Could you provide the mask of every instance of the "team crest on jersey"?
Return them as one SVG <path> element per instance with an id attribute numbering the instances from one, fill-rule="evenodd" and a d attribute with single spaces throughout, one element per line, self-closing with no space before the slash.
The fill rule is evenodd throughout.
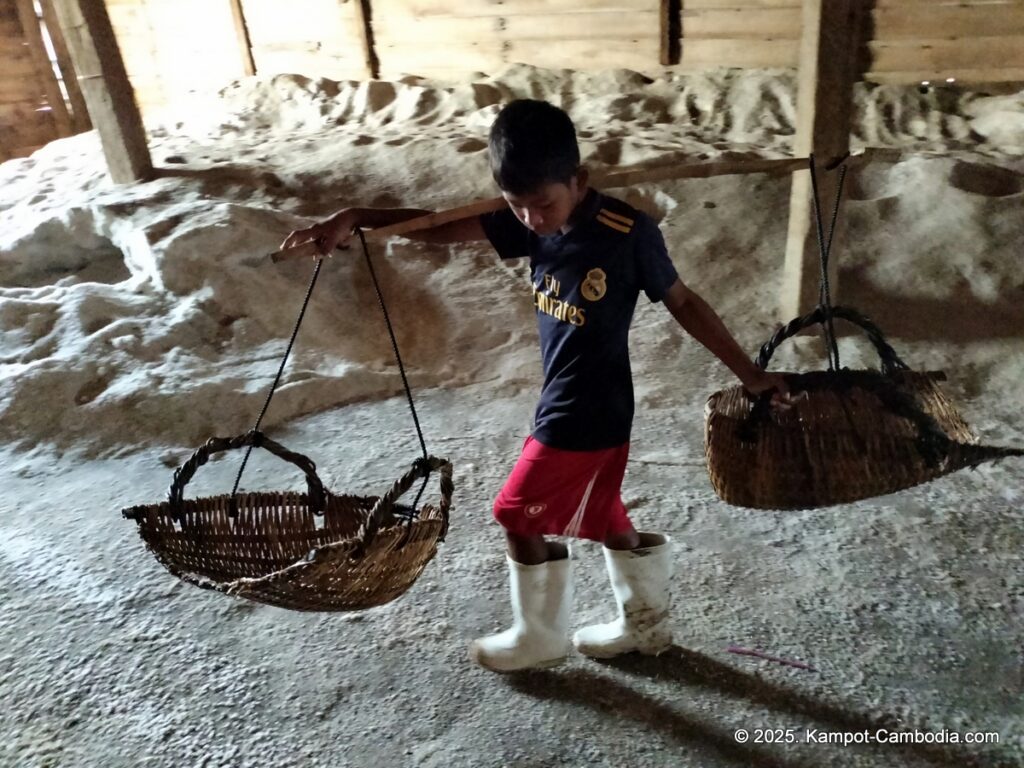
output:
<path id="1" fill-rule="evenodd" d="M 532 504 L 525 507 L 524 511 L 526 516 L 532 518 L 543 514 L 546 509 L 546 504 L 540 503 L 542 504 Z"/>
<path id="2" fill-rule="evenodd" d="M 590 301 L 598 301 L 605 295 L 607 290 L 606 279 L 606 273 L 602 270 L 598 268 L 589 271 L 586 277 L 581 284 L 580 291 L 583 297 Z"/>

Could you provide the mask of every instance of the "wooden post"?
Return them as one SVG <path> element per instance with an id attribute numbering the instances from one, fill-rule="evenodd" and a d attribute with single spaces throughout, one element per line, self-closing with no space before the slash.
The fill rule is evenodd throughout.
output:
<path id="1" fill-rule="evenodd" d="M 234 24 L 240 49 L 244 75 L 253 76 L 256 72 L 248 30 L 243 11 L 241 0 L 229 0 Z"/>
<path id="2" fill-rule="evenodd" d="M 128 183 L 147 180 L 154 175 L 144 127 L 103 0 L 56 0 L 55 7 L 93 124 L 99 132 L 110 175 L 115 183 Z"/>
<path id="3" fill-rule="evenodd" d="M 797 103 L 797 127 L 793 150 L 795 157 L 814 155 L 818 169 L 819 193 L 827 230 L 838 174 L 825 172 L 824 167 L 849 151 L 853 85 L 857 75 L 855 62 L 859 35 L 858 16 L 855 11 L 856 0 L 803 0 Z M 809 311 L 819 302 L 820 255 L 814 221 L 810 174 L 807 170 L 793 174 L 790 203 L 790 210 L 780 310 L 783 322 Z M 830 261 L 830 279 L 833 301 L 836 297 L 836 257 Z M 836 256 L 843 251 L 842 226 L 836 232 Z"/>
<path id="4" fill-rule="evenodd" d="M 25 40 L 28 42 L 37 74 L 44 85 L 48 104 L 57 128 L 57 136 L 66 137 L 72 135 L 71 119 L 43 40 L 40 21 L 36 14 L 32 0 L 17 0 L 18 14 Z"/>
<path id="5" fill-rule="evenodd" d="M 368 79 L 375 79 L 379 78 L 379 61 L 375 50 L 372 20 L 372 8 L 370 0 L 355 0 L 354 9 L 356 19 L 362 30 L 361 41 Z"/>
<path id="6" fill-rule="evenodd" d="M 80 133 L 91 129 L 92 125 L 89 118 L 86 104 L 80 88 L 67 46 L 53 7 L 53 0 L 41 0 L 44 22 L 55 52 L 62 79 L 70 100 L 72 128 L 74 133 Z"/>

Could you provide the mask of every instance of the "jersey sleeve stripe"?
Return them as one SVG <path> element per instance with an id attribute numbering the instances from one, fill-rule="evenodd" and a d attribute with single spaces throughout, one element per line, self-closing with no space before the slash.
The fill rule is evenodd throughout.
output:
<path id="1" fill-rule="evenodd" d="M 595 218 L 600 222 L 611 228 L 623 233 L 629 233 L 632 228 L 623 225 L 604 217 L 601 213 Z"/>
<path id="2" fill-rule="evenodd" d="M 611 219 L 627 226 L 631 226 L 635 223 L 634 220 L 622 215 L 609 210 L 606 208 L 601 208 L 600 213 Z"/>

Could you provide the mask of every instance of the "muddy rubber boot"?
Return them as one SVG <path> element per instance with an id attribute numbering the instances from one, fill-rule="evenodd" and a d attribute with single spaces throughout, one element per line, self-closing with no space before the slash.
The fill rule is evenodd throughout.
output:
<path id="1" fill-rule="evenodd" d="M 526 565 L 516 562 L 506 555 L 509 571 L 513 623 L 511 628 L 501 633 L 474 640 L 469 647 L 470 658 L 479 665 L 492 671 L 506 672 L 530 668 L 551 667 L 563 662 L 571 650 L 568 634 L 572 589 L 569 557 L 534 565 Z"/>
<path id="2" fill-rule="evenodd" d="M 632 550 L 612 550 L 604 547 L 604 557 L 619 611 L 619 617 L 610 623 L 588 626 L 580 629 L 573 635 L 573 644 L 582 654 L 595 658 L 608 658 L 634 651 L 649 655 L 657 655 L 671 647 L 672 637 L 668 621 L 670 601 L 669 585 L 672 571 L 671 554 L 671 538 L 658 533 L 640 532 L 640 546 Z"/>

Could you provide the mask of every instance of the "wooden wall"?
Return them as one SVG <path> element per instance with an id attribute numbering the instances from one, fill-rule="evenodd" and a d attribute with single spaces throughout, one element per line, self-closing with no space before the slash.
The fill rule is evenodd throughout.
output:
<path id="1" fill-rule="evenodd" d="M 26 156 L 48 142 L 89 128 L 88 118 L 59 28 L 53 20 L 52 0 L 45 0 L 39 5 L 45 20 L 38 15 L 33 0 L 0 0 L 0 160 Z"/>
<path id="2" fill-rule="evenodd" d="M 699 71 L 720 67 L 763 68 L 797 67 L 801 30 L 801 0 L 682 0 L 681 15 L 681 30 L 682 34 L 680 67 L 685 71 Z"/>
<path id="3" fill-rule="evenodd" d="M 948 77 L 964 83 L 1024 82 L 1024 2 L 1020 0 L 861 0 L 859 5 L 866 22 L 864 28 L 866 52 L 864 79 L 872 82 L 910 84 L 923 81 L 944 82 Z M 697 71 L 717 66 L 746 67 L 796 67 L 801 23 L 801 0 L 681 0 L 682 55 L 680 65 L 684 71 Z"/>
<path id="4" fill-rule="evenodd" d="M 246 74 L 244 50 L 237 33 L 230 0 L 105 0 L 121 53 L 141 111 L 145 117 L 167 105 L 185 100 L 196 90 L 227 83 Z"/>
<path id="5" fill-rule="evenodd" d="M 912 83 L 927 80 L 940 82 L 949 77 L 966 83 L 1011 82 L 1024 81 L 1024 2 L 1016 0 L 876 0 L 872 14 L 874 30 L 869 45 L 873 56 L 866 78 L 877 82 Z"/>
<path id="6" fill-rule="evenodd" d="M 338 80 L 370 78 L 371 74 L 367 65 L 363 24 L 359 0 L 288 0 L 283 5 L 281 0 L 239 0 L 249 33 L 256 70 L 262 74 L 295 73 Z M 281 12 L 285 5 L 288 12 Z"/>
<path id="7" fill-rule="evenodd" d="M 517 61 L 553 68 L 593 69 L 626 68 L 657 75 L 665 62 L 686 73 L 721 67 L 796 67 L 801 29 L 801 0 L 105 0 L 136 96 L 145 116 L 169 104 L 180 110 L 191 92 L 216 87 L 247 74 L 293 73 L 336 79 L 394 78 L 404 74 L 455 77 L 476 71 L 494 73 Z M 948 78 L 964 83 L 1024 83 L 1024 0 L 855 0 L 863 14 L 864 80 L 887 83 L 945 82 Z M 40 1 L 45 23 L 55 0 L 0 0 L 0 158 L 23 155 L 52 139 L 88 127 L 74 75 L 63 62 L 61 40 L 46 48 L 34 6 Z"/>
<path id="8" fill-rule="evenodd" d="M 524 62 L 544 67 L 586 69 L 628 68 L 641 71 L 656 69 L 660 62 L 660 0 L 513 0 L 504 3 L 495 0 L 372 0 L 372 29 L 382 77 L 392 77 L 404 72 L 452 75 L 472 70 L 493 73 L 513 63 Z"/>

